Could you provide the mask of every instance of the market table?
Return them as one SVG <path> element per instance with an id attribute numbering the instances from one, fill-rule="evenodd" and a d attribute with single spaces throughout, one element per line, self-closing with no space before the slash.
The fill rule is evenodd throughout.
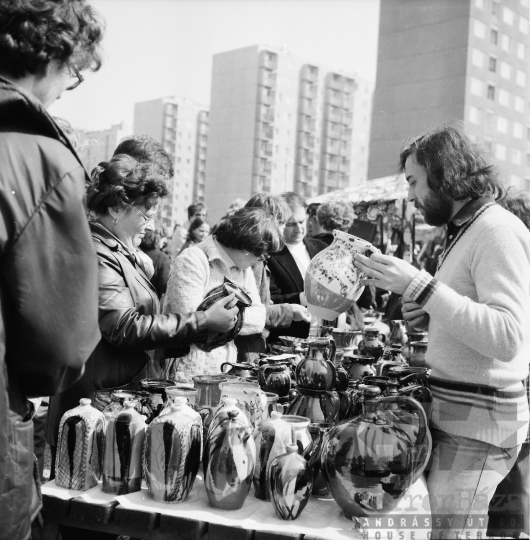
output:
<path id="1" fill-rule="evenodd" d="M 259 500 L 254 497 L 252 488 L 243 508 L 237 511 L 222 511 L 210 507 L 201 476 L 198 477 L 187 501 L 176 504 L 164 504 L 153 501 L 144 487 L 138 492 L 123 496 L 105 495 L 101 490 L 101 484 L 85 492 L 64 489 L 56 486 L 53 481 L 43 486 L 43 514 L 45 522 L 44 533 L 45 540 L 57 540 L 61 525 L 151 540 L 285 540 L 289 539 L 304 540 L 324 539 L 329 540 L 354 539 L 378 540 L 389 538 L 404 540 L 423 540 L 429 537 L 430 514 L 425 480 L 421 478 L 409 489 L 394 511 L 380 518 L 347 519 L 332 498 L 312 498 L 298 519 L 294 521 L 284 521 L 276 516 L 272 503 Z"/>

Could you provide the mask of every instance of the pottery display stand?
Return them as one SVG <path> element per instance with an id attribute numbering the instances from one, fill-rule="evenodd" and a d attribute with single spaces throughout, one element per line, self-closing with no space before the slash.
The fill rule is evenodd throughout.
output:
<path id="1" fill-rule="evenodd" d="M 430 519 L 425 479 L 420 478 L 409 490 L 397 509 L 381 519 L 380 524 L 372 518 L 358 522 L 346 519 L 333 499 L 322 499 L 311 497 L 304 511 L 296 521 L 287 522 L 277 517 L 272 504 L 255 498 L 251 491 L 242 509 L 230 512 L 210 508 L 201 476 L 199 475 L 187 501 L 178 504 L 170 505 L 153 501 L 144 486 L 140 492 L 123 496 L 112 497 L 102 493 L 99 486 L 85 493 L 68 490 L 69 494 L 62 494 L 47 484 L 43 485 L 44 540 L 58 540 L 60 525 L 150 540 L 310 540 L 323 539 L 327 540 L 358 539 L 373 540 L 387 538 L 389 533 L 402 540 L 426 540 L 430 531 L 424 525 L 424 519 Z"/>

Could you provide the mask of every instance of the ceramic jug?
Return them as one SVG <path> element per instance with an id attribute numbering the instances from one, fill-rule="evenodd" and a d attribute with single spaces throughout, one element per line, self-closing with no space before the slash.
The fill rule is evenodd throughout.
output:
<path id="1" fill-rule="evenodd" d="M 427 368 L 429 367 L 425 359 L 426 351 L 427 353 L 428 343 L 426 342 L 409 342 L 410 352 L 409 363 L 411 367 L 416 367 Z"/>
<path id="2" fill-rule="evenodd" d="M 184 386 L 177 386 L 166 389 L 166 393 L 167 397 L 166 408 L 175 402 L 175 398 L 180 397 L 186 398 L 187 405 L 193 409 L 197 410 L 197 399 L 198 391 L 196 388 L 192 388 Z"/>
<path id="3" fill-rule="evenodd" d="M 135 410 L 135 403 L 131 401 L 126 401 L 124 409 L 108 419 L 105 431 L 105 436 L 102 469 L 103 484 L 102 488 L 103 492 L 120 495 L 140 491 L 142 476 L 142 458 L 146 426 L 146 417 Z"/>
<path id="4" fill-rule="evenodd" d="M 254 433 L 254 439 L 256 447 L 256 460 L 253 475 L 254 495 L 258 498 L 264 500 L 270 500 L 270 487 L 267 476 L 267 471 L 273 459 L 285 453 L 288 445 L 293 444 L 293 431 L 290 424 L 286 422 L 282 419 L 282 414 L 278 412 L 273 412 L 270 419 L 264 420 L 256 429 Z"/>
<path id="5" fill-rule="evenodd" d="M 66 412 L 61 419 L 59 429 L 55 474 L 57 486 L 78 490 L 87 490 L 97 485 L 101 472 L 101 462 L 103 446 L 104 428 L 104 417 L 103 413 L 91 406 L 91 399 L 84 398 L 80 400 L 80 405 Z"/>
<path id="6" fill-rule="evenodd" d="M 409 362 L 410 358 L 410 343 L 415 342 L 428 342 L 428 332 L 412 331 L 408 333 L 408 342 L 402 348 L 402 354 Z"/>
<path id="7" fill-rule="evenodd" d="M 216 332 L 208 338 L 207 342 L 203 343 L 196 343 L 197 347 L 206 352 L 210 352 L 215 349 L 224 345 L 237 337 L 243 325 L 244 310 L 252 305 L 252 301 L 247 291 L 230 280 L 225 277 L 223 283 L 217 287 L 209 291 L 204 299 L 197 308 L 197 311 L 205 311 L 221 298 L 226 297 L 233 293 L 235 294 L 236 304 L 239 310 L 236 323 L 228 332 Z"/>
<path id="8" fill-rule="evenodd" d="M 251 429 L 245 421 L 241 421 L 242 411 L 230 411 L 227 418 L 222 421 L 210 434 L 206 445 L 207 451 L 204 456 L 205 464 L 204 482 L 209 503 L 212 507 L 224 510 L 236 510 L 242 507 L 251 487 L 256 457 L 256 449 Z"/>
<path id="9" fill-rule="evenodd" d="M 155 501 L 167 503 L 178 503 L 186 500 L 193 486 L 202 457 L 202 447 L 203 428 L 199 418 L 189 414 L 190 408 L 184 408 L 181 403 L 171 405 L 169 413 L 156 417 L 148 427 L 146 435 L 144 458 L 144 467 L 146 483 L 149 491 Z"/>
<path id="10" fill-rule="evenodd" d="M 226 382 L 220 384 L 221 392 L 221 399 L 220 404 L 223 405 L 226 398 L 231 398 L 235 399 L 239 408 L 246 417 L 253 428 L 267 416 L 268 404 L 266 394 L 258 386 L 252 383 L 244 382 L 236 382 L 232 383 Z"/>
<path id="11" fill-rule="evenodd" d="M 379 376 L 387 376 L 388 371 L 394 367 L 408 366 L 408 364 L 404 356 L 403 356 L 401 347 L 393 347 L 389 348 L 386 348 L 383 354 L 379 360 L 374 366 L 375 370 L 375 374 Z"/>
<path id="12" fill-rule="evenodd" d="M 391 330 L 388 342 L 389 346 L 394 347 L 402 347 L 407 343 L 408 339 L 406 325 L 404 320 L 391 320 Z"/>
<path id="13" fill-rule="evenodd" d="M 268 362 L 261 365 L 259 371 L 259 380 L 261 388 L 265 391 L 274 393 L 283 398 L 289 395 L 289 392 L 291 388 L 291 365 L 288 361 L 282 360 L 275 360 L 272 356 L 268 361 Z"/>
<path id="14" fill-rule="evenodd" d="M 335 387 L 336 371 L 333 363 L 335 358 L 336 348 L 334 340 L 327 337 L 325 338 L 310 338 L 308 341 L 308 351 L 306 357 L 297 365 L 295 373 L 298 387 L 302 389 L 330 391 Z"/>
<path id="15" fill-rule="evenodd" d="M 125 401 L 133 401 L 135 404 L 135 410 L 147 418 L 153 415 L 150 405 L 150 396 L 148 392 L 142 391 L 132 391 L 118 390 L 111 393 L 111 403 L 104 408 L 102 412 L 104 413 L 105 417 L 112 417 L 117 413 L 125 409 Z"/>
<path id="16" fill-rule="evenodd" d="M 338 393 L 334 391 L 318 391 L 299 389 L 298 393 L 288 407 L 286 412 L 290 415 L 296 415 L 308 418 L 312 423 L 328 422 L 330 423 L 335 421 L 339 412 L 340 406 L 340 401 Z"/>
<path id="17" fill-rule="evenodd" d="M 359 342 L 362 338 L 362 330 L 339 330 L 334 328 L 331 332 L 331 336 L 332 336 L 336 344 L 337 349 L 353 349 L 357 347 Z"/>
<path id="18" fill-rule="evenodd" d="M 311 448 L 306 458 L 312 472 L 313 482 L 312 494 L 320 498 L 329 496 L 329 491 L 323 477 L 322 476 L 320 464 L 320 457 L 322 445 L 325 439 L 326 434 L 333 425 L 328 423 L 311 423 L 308 428 L 313 441 Z"/>
<path id="19" fill-rule="evenodd" d="M 285 406 L 283 403 L 279 403 L 279 397 L 277 394 L 270 392 L 265 392 L 267 399 L 267 419 L 271 417 L 273 412 L 278 412 L 283 414 L 285 410 Z"/>
<path id="20" fill-rule="evenodd" d="M 176 382 L 165 379 L 143 379 L 139 381 L 143 390 L 149 392 L 150 400 L 151 415 L 147 416 L 147 423 L 149 423 L 156 417 L 157 417 L 164 408 L 167 401 L 166 388 L 177 386 Z"/>
<path id="21" fill-rule="evenodd" d="M 358 349 L 360 354 L 366 356 L 373 356 L 377 362 L 383 354 L 384 348 L 384 342 L 380 339 L 382 336 L 377 328 L 369 327 L 364 329 L 364 338 L 359 342 Z"/>
<path id="22" fill-rule="evenodd" d="M 369 243 L 361 239 L 335 229 L 333 243 L 313 258 L 306 272 L 304 283 L 304 289 L 307 301 L 307 308 L 311 314 L 325 320 L 333 321 L 342 313 L 349 309 L 360 296 L 364 288 L 360 283 L 364 275 L 353 264 L 353 254 L 357 252 L 368 255 L 372 252 L 378 250 Z"/>
<path id="23" fill-rule="evenodd" d="M 425 467 L 430 455 L 431 445 L 426 416 L 421 406 L 413 399 L 406 397 L 381 397 L 379 388 L 360 384 L 362 413 L 355 418 L 331 428 L 321 449 L 321 465 L 323 476 L 333 497 L 348 518 L 383 515 L 393 510 Z"/>
<path id="24" fill-rule="evenodd" d="M 277 457 L 271 462 L 269 470 L 269 477 L 271 497 L 277 515 L 284 520 L 295 520 L 301 513 L 307 504 L 312 491 L 313 479 L 312 471 L 305 459 L 297 453 L 296 446 L 290 444 L 286 449 L 286 453 Z"/>
<path id="25" fill-rule="evenodd" d="M 204 406 L 213 407 L 218 407 L 221 396 L 221 390 L 219 385 L 228 380 L 228 374 L 215 374 L 213 375 L 206 375 L 196 376 L 192 378 L 194 385 L 198 392 L 196 400 L 197 407 L 200 408 Z"/>
<path id="26" fill-rule="evenodd" d="M 255 365 L 251 363 L 245 362 L 238 363 L 224 362 L 220 367 L 221 372 L 226 373 L 237 376 L 243 379 L 249 377 L 257 375 L 257 369 Z"/>
<path id="27" fill-rule="evenodd" d="M 347 372 L 349 379 L 361 379 L 365 376 L 376 374 L 374 366 L 375 362 L 375 358 L 371 356 L 360 355 L 348 352 L 344 354 L 342 361 L 342 365 Z"/>

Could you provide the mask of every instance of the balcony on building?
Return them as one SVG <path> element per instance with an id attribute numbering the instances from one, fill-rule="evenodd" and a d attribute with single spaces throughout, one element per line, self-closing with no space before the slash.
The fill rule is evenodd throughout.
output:
<path id="1" fill-rule="evenodd" d="M 321 183 L 325 190 L 326 191 L 330 190 L 339 189 L 341 182 L 341 176 L 339 172 L 331 171 L 323 171 L 321 177 L 322 180 Z"/>
<path id="2" fill-rule="evenodd" d="M 265 87 L 261 87 L 260 99 L 260 103 L 267 105 L 271 105 L 274 104 L 275 98 L 275 93 L 269 88 Z"/>
<path id="3" fill-rule="evenodd" d="M 342 114 L 341 121 L 342 125 L 347 127 L 351 127 L 353 123 L 353 113 L 351 112 L 345 112 Z"/>
<path id="4" fill-rule="evenodd" d="M 260 52 L 261 66 L 274 71 L 277 67 L 277 54 L 272 52 L 264 50 Z"/>
<path id="5" fill-rule="evenodd" d="M 326 95 L 326 101 L 329 105 L 342 108 L 343 102 L 343 94 L 335 90 L 332 90 L 328 89 L 328 91 Z"/>
<path id="6" fill-rule="evenodd" d="M 272 144 L 270 141 L 264 140 L 260 140 L 259 143 L 259 152 L 260 156 L 265 156 L 269 157 L 272 156 Z"/>
<path id="7" fill-rule="evenodd" d="M 344 77 L 339 74 L 331 72 L 327 74 L 326 79 L 326 84 L 327 88 L 332 89 L 338 91 L 342 91 L 344 79 Z"/>
<path id="8" fill-rule="evenodd" d="M 338 107 L 331 105 L 327 105 L 325 109 L 325 117 L 328 121 L 338 123 L 342 123 L 342 118 L 341 109 Z"/>
<path id="9" fill-rule="evenodd" d="M 256 191 L 257 193 L 264 192 L 270 192 L 271 183 L 270 178 L 264 175 L 254 175 L 254 182 L 256 187 Z"/>
<path id="10" fill-rule="evenodd" d="M 303 98 L 314 99 L 317 97 L 318 89 L 317 85 L 308 81 L 302 81 L 300 87 L 300 97 Z"/>
<path id="11" fill-rule="evenodd" d="M 325 146 L 325 150 L 327 154 L 338 155 L 340 155 L 341 145 L 341 144 L 338 139 L 327 138 L 326 141 Z"/>
<path id="12" fill-rule="evenodd" d="M 274 118 L 274 109 L 268 105 L 264 105 L 262 104 L 259 108 L 259 119 L 264 122 L 269 123 L 273 122 Z"/>
<path id="13" fill-rule="evenodd" d="M 273 129 L 271 125 L 267 123 L 263 122 L 258 123 L 257 132 L 257 138 L 261 139 L 272 140 L 273 138 Z"/>
<path id="14" fill-rule="evenodd" d="M 272 168 L 272 164 L 270 160 L 262 157 L 257 157 L 259 158 L 255 158 L 255 162 L 254 169 L 257 175 L 262 176 L 266 175 L 270 175 Z"/>
<path id="15" fill-rule="evenodd" d="M 338 172 L 340 168 L 340 165 L 339 158 L 336 156 L 328 154 L 323 155 L 322 164 L 323 168 L 327 171 Z"/>
<path id="16" fill-rule="evenodd" d="M 296 169 L 297 176 L 297 180 L 304 183 L 311 183 L 312 181 L 312 169 L 306 165 L 301 165 L 299 164 Z"/>
<path id="17" fill-rule="evenodd" d="M 299 130 L 303 132 L 307 132 L 310 133 L 315 131 L 316 121 L 313 117 L 302 114 L 301 114 L 299 118 Z"/>
<path id="18" fill-rule="evenodd" d="M 307 98 L 301 98 L 300 103 L 300 110 L 302 114 L 309 116 L 314 116 L 316 112 L 316 100 L 313 99 L 311 100 Z"/>
<path id="19" fill-rule="evenodd" d="M 352 129 L 351 127 L 341 126 L 340 135 L 342 140 L 347 142 L 351 141 L 352 133 Z"/>
<path id="20" fill-rule="evenodd" d="M 275 73 L 271 70 L 266 68 L 261 68 L 259 75 L 259 85 L 265 87 L 271 87 L 275 86 L 276 82 L 276 77 Z"/>
<path id="21" fill-rule="evenodd" d="M 310 64 L 305 64 L 301 69 L 301 80 L 303 81 L 307 81 L 313 83 L 317 82 L 318 78 L 318 69 L 316 66 L 308 65 Z"/>
<path id="22" fill-rule="evenodd" d="M 301 132 L 299 138 L 299 143 L 298 145 L 300 149 L 313 149 L 315 144 L 315 138 L 312 134 Z"/>
<path id="23" fill-rule="evenodd" d="M 351 98 L 351 96 L 355 91 L 357 87 L 357 86 L 356 82 L 352 79 L 348 77 L 344 77 L 343 80 L 343 85 L 342 89 L 343 93 L 348 94 Z"/>

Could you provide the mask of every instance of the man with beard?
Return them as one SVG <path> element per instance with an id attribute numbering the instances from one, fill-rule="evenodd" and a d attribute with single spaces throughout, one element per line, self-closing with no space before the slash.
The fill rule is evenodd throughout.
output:
<path id="1" fill-rule="evenodd" d="M 431 369 L 429 380 L 433 396 L 431 427 L 433 446 L 428 478 L 428 486 L 434 538 L 485 537 L 488 506 L 497 486 L 513 466 L 526 435 L 528 420 L 528 406 L 522 381 L 528 376 L 530 345 L 530 233 L 519 220 L 494 202 L 506 193 L 496 174 L 465 135 L 453 127 L 442 127 L 415 139 L 401 151 L 400 164 L 409 185 L 409 199 L 423 214 L 427 223 L 438 226 L 447 223 L 447 240 L 434 277 L 397 258 L 375 253 L 368 258 L 358 254 L 354 255 L 355 265 L 369 275 L 365 282 L 403 295 L 403 316 L 413 328 L 429 330 L 429 345 L 425 359 Z"/>

